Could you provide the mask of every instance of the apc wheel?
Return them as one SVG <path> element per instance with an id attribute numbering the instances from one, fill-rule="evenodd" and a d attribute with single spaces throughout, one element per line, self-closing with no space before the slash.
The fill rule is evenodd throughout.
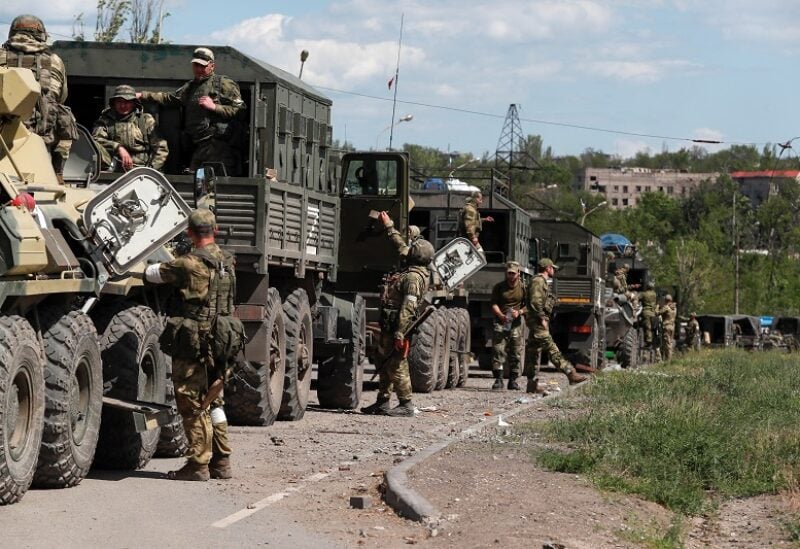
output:
<path id="1" fill-rule="evenodd" d="M 457 386 L 462 387 L 467 383 L 469 372 L 471 341 L 471 321 L 469 313 L 466 309 L 458 309 L 460 326 L 459 333 L 459 338 L 457 347 L 460 352 L 459 367 L 460 365 L 459 377 Z"/>
<path id="2" fill-rule="evenodd" d="M 304 415 L 309 400 L 312 372 L 313 348 L 313 338 L 311 312 L 307 294 L 304 289 L 297 289 L 287 297 L 283 305 L 286 334 L 286 364 L 281 407 L 278 419 L 293 421 L 300 420 Z"/>
<path id="3" fill-rule="evenodd" d="M 162 323 L 152 309 L 143 305 L 122 304 L 120 308 L 103 310 L 104 316 L 98 323 L 106 326 L 100 339 L 103 363 L 103 379 L 106 386 L 106 395 L 120 399 L 164 403 L 166 399 L 166 382 L 167 358 L 161 350 L 158 340 L 162 330 Z M 109 408 L 104 409 L 95 463 L 98 467 L 112 469 L 137 469 L 146 465 L 154 455 L 160 438 L 160 427 L 137 433 L 132 414 Z"/>
<path id="4" fill-rule="evenodd" d="M 90 318 L 80 310 L 68 310 L 57 308 L 42 312 L 40 318 L 46 362 L 45 367 L 45 417 L 42 441 L 34 484 L 41 487 L 60 488 L 77 485 L 86 475 L 90 469 L 97 445 L 100 426 L 103 390 L 101 357 L 97 333 Z"/>
<path id="5" fill-rule="evenodd" d="M 35 333 L 26 319 L 18 316 L 0 317 L 0 414 L 0 501 L 2 505 L 16 503 L 22 498 L 33 480 L 42 439 L 45 402 L 45 388 L 43 376 L 44 362 L 44 353 Z"/>
<path id="6" fill-rule="evenodd" d="M 451 349 L 451 333 L 453 328 L 450 324 L 447 310 L 443 308 L 439 308 L 435 313 L 439 318 L 439 325 L 438 329 L 441 330 L 441 336 L 438 340 L 440 345 L 439 358 L 439 366 L 437 380 L 435 390 L 443 390 L 446 386 L 449 373 Z"/>
<path id="7" fill-rule="evenodd" d="M 239 361 L 234 365 L 232 374 L 225 391 L 226 411 L 230 424 L 265 426 L 273 424 L 279 414 L 284 385 L 286 348 L 286 335 L 281 298 L 276 288 L 269 288 L 266 308 L 266 316 L 263 321 L 268 339 L 267 352 L 262 361 Z"/>
<path id="8" fill-rule="evenodd" d="M 441 340 L 443 336 L 439 315 L 435 313 L 429 316 L 420 324 L 412 338 L 408 360 L 413 392 L 428 393 L 434 390 L 438 382 L 440 358 L 442 346 Z"/>
<path id="9" fill-rule="evenodd" d="M 182 418 L 177 411 L 170 414 L 170 418 L 169 422 L 161 426 L 161 431 L 155 455 L 157 457 L 165 458 L 180 457 L 184 456 L 188 450 L 188 443 L 183 426 Z M 165 398 L 165 403 L 174 407 L 176 406 L 176 401 L 174 384 L 171 375 L 172 367 L 170 358 L 165 356 L 167 374 Z"/>
<path id="10" fill-rule="evenodd" d="M 445 388 L 450 389 L 455 388 L 458 384 L 460 377 L 461 368 L 460 363 L 462 358 L 458 347 L 461 328 L 459 309 L 444 309 L 445 319 L 448 326 L 449 342 L 449 352 L 448 359 L 449 363 Z"/>
<path id="11" fill-rule="evenodd" d="M 617 354 L 619 363 L 622 368 L 629 369 L 637 368 L 639 365 L 639 350 L 638 333 L 635 327 L 629 328 L 624 337 Z"/>
<path id="12" fill-rule="evenodd" d="M 343 356 L 320 363 L 317 385 L 317 394 L 320 406 L 327 408 L 346 409 L 354 409 L 359 406 L 363 390 L 364 364 L 366 360 L 366 305 L 364 299 L 360 296 L 355 296 L 352 321 L 349 331 L 351 335 L 351 342 L 345 347 Z M 339 328 L 343 330 L 347 327 L 341 324 L 346 321 L 341 318 Z M 349 333 L 346 329 L 343 333 Z"/>

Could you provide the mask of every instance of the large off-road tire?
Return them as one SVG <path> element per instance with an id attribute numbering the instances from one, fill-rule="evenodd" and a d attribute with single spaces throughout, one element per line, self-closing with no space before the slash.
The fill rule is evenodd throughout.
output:
<path id="1" fill-rule="evenodd" d="M 446 313 L 445 319 L 449 328 L 448 332 L 449 336 L 449 364 L 445 388 L 450 389 L 457 387 L 460 377 L 460 362 L 462 358 L 458 345 L 461 329 L 461 325 L 459 309 L 446 309 L 442 312 Z"/>
<path id="2" fill-rule="evenodd" d="M 626 333 L 621 343 L 617 352 L 617 358 L 619 363 L 622 368 L 629 369 L 637 368 L 639 365 L 639 343 L 638 332 L 635 327 L 630 327 Z"/>
<path id="3" fill-rule="evenodd" d="M 434 390 L 438 382 L 443 332 L 440 315 L 435 312 L 423 321 L 417 329 L 412 338 L 408 360 L 413 392 L 428 393 Z"/>
<path id="4" fill-rule="evenodd" d="M 459 378 L 457 386 L 462 387 L 467 383 L 469 372 L 471 341 L 471 319 L 468 310 L 464 309 L 458 309 L 460 320 L 459 338 L 457 347 L 460 352 L 459 366 L 460 364 Z"/>
<path id="5" fill-rule="evenodd" d="M 236 363 L 225 390 L 226 413 L 230 423 L 240 425 L 268 426 L 274 423 L 280 410 L 284 384 L 286 348 L 286 336 L 281 297 L 276 288 L 269 288 L 264 323 L 268 339 L 267 352 L 262 361 L 240 361 Z"/>
<path id="6" fill-rule="evenodd" d="M 0 505 L 17 503 L 29 488 L 34 476 L 42 439 L 45 403 L 45 388 L 43 374 L 45 358 L 43 350 L 35 333 L 27 320 L 18 316 L 0 317 Z"/>
<path id="7" fill-rule="evenodd" d="M 312 374 L 313 350 L 313 337 L 311 311 L 307 294 L 304 289 L 296 289 L 286 298 L 283 307 L 286 335 L 286 365 L 281 406 L 278 419 L 293 421 L 302 419 L 306 410 L 309 398 Z"/>
<path id="8" fill-rule="evenodd" d="M 62 488 L 76 485 L 84 478 L 90 469 L 97 445 L 100 426 L 103 390 L 101 357 L 97 332 L 89 316 L 79 310 L 70 310 L 57 307 L 39 313 L 45 353 L 45 417 L 41 448 L 33 484 L 41 487 Z"/>
<path id="9" fill-rule="evenodd" d="M 165 458 L 180 457 L 184 456 L 188 450 L 188 440 L 184 431 L 182 418 L 176 409 L 170 416 L 169 422 L 161 426 L 161 431 L 155 455 L 157 457 Z M 165 403 L 174 407 L 176 406 L 176 401 L 174 384 L 171 375 L 172 368 L 170 358 L 166 357 L 167 376 L 165 398 Z"/>
<path id="10" fill-rule="evenodd" d="M 317 394 L 320 406 L 327 408 L 346 409 L 354 409 L 359 406 L 363 390 L 364 366 L 366 359 L 366 305 L 364 299 L 359 296 L 354 296 L 352 324 L 348 327 L 344 324 L 347 320 L 339 318 L 338 332 L 345 334 L 350 334 L 350 342 L 346 345 L 342 356 L 320 363 L 317 384 Z"/>
<path id="11" fill-rule="evenodd" d="M 439 318 L 439 330 L 441 330 L 441 338 L 438 339 L 440 343 L 439 360 L 439 366 L 437 380 L 435 390 L 441 390 L 445 388 L 447 381 L 450 364 L 450 356 L 451 352 L 450 341 L 452 328 L 449 322 L 449 316 L 446 309 L 440 308 L 435 313 Z"/>
<path id="12" fill-rule="evenodd" d="M 161 350 L 158 340 L 162 330 L 162 322 L 150 307 L 128 303 L 122 303 L 114 308 L 106 308 L 98 311 L 95 317 L 96 326 L 105 326 L 100 339 L 103 364 L 103 378 L 107 396 L 127 400 L 165 403 L 166 397 L 167 358 Z M 102 468 L 115 469 L 137 469 L 145 466 L 155 454 L 160 436 L 160 427 L 137 433 L 131 413 L 104 407 L 95 465 Z"/>

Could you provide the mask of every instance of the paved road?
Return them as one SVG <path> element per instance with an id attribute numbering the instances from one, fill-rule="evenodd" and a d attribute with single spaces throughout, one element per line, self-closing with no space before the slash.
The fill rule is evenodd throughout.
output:
<path id="1" fill-rule="evenodd" d="M 365 416 L 310 408 L 303 420 L 291 423 L 282 422 L 266 428 L 232 427 L 235 479 L 204 483 L 170 482 L 163 478 L 164 473 L 181 465 L 182 459 L 154 459 L 144 470 L 133 472 L 94 471 L 78 487 L 62 490 L 30 490 L 19 504 L 0 508 L 0 547 L 62 548 L 111 547 L 336 547 L 398 545 L 423 539 L 424 528 L 399 518 L 383 506 L 378 492 L 384 471 L 405 457 L 486 417 L 514 408 L 525 393 L 487 391 L 491 379 L 471 378 L 466 388 L 415 396 L 415 405 L 426 410 L 413 419 Z M 349 508 L 349 496 L 361 494 L 372 496 L 373 508 L 363 511 Z M 374 401 L 375 391 L 365 392 L 364 405 Z"/>

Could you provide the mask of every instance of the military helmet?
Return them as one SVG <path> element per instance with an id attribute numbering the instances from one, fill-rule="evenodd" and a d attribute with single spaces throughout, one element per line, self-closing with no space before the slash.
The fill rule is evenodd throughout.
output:
<path id="1" fill-rule="evenodd" d="M 129 85 L 120 85 L 115 88 L 113 95 L 110 98 L 109 102 L 112 103 L 114 99 L 118 98 L 123 99 L 130 101 L 137 101 L 135 89 Z"/>
<path id="2" fill-rule="evenodd" d="M 214 214 L 210 210 L 203 208 L 198 208 L 191 213 L 188 220 L 189 228 L 195 230 L 212 228 L 216 226 L 216 220 Z"/>
<path id="3" fill-rule="evenodd" d="M 423 238 L 419 238 L 414 241 L 409 250 L 408 256 L 408 263 L 412 265 L 419 265 L 426 266 L 432 261 L 434 254 L 434 249 L 431 243 Z"/>
<path id="4" fill-rule="evenodd" d="M 408 228 L 408 233 L 409 239 L 413 241 L 415 239 L 419 237 L 421 233 L 420 228 L 416 225 L 410 225 Z"/>
<path id="5" fill-rule="evenodd" d="M 33 15 L 27 14 L 16 16 L 10 24 L 8 37 L 11 38 L 13 34 L 22 33 L 28 34 L 37 40 L 43 42 L 47 41 L 47 35 L 44 23 L 41 19 Z"/>

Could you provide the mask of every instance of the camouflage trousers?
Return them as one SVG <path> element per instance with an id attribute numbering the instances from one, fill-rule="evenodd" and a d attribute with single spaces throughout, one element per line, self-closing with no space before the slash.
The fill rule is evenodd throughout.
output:
<path id="1" fill-rule="evenodd" d="M 382 330 L 380 342 L 379 353 L 381 362 L 378 366 L 379 381 L 378 400 L 389 400 L 393 391 L 401 402 L 412 399 L 412 390 L 408 360 L 397 353 L 393 353 L 393 330 Z"/>
<path id="2" fill-rule="evenodd" d="M 546 351 L 549 356 L 550 362 L 558 369 L 569 375 L 573 370 L 573 365 L 563 357 L 558 348 L 553 340 L 548 328 L 544 327 L 539 321 L 528 322 L 529 336 L 526 348 L 525 364 L 523 375 L 529 378 L 535 377 L 538 375 L 541 351 Z"/>
<path id="3" fill-rule="evenodd" d="M 671 360 L 673 352 L 674 342 L 674 333 L 675 329 L 674 325 L 664 325 L 663 328 L 661 345 L 662 343 L 662 354 L 663 358 L 667 361 Z"/>
<path id="4" fill-rule="evenodd" d="M 516 379 L 520 373 L 520 364 L 523 348 L 523 326 L 521 320 L 517 320 L 512 323 L 510 330 L 505 330 L 503 324 L 498 323 L 494 323 L 492 343 L 492 371 L 502 371 L 506 362 L 508 362 L 509 370 L 509 379 Z"/>
<path id="5" fill-rule="evenodd" d="M 175 388 L 177 408 L 182 417 L 184 430 L 187 438 L 189 449 L 186 456 L 188 460 L 203 464 L 209 463 L 211 459 L 229 456 L 231 452 L 228 435 L 228 426 L 227 422 L 212 425 L 209 410 L 200 411 L 200 407 L 208 389 L 208 383 L 206 369 L 202 364 L 190 360 L 174 358 L 172 375 Z M 223 401 L 220 396 L 211 405 L 212 409 L 223 405 Z"/>
<path id="6" fill-rule="evenodd" d="M 196 144 L 190 163 L 190 170 L 193 172 L 205 163 L 212 163 L 223 164 L 228 176 L 237 176 L 241 174 L 241 169 L 238 152 L 225 141 L 213 138 L 209 138 Z M 216 175 L 223 175 L 219 173 Z"/>
<path id="7" fill-rule="evenodd" d="M 644 339 L 645 346 L 650 347 L 653 343 L 653 320 L 655 317 L 655 312 L 643 311 L 641 316 L 642 320 L 642 324 Z"/>

